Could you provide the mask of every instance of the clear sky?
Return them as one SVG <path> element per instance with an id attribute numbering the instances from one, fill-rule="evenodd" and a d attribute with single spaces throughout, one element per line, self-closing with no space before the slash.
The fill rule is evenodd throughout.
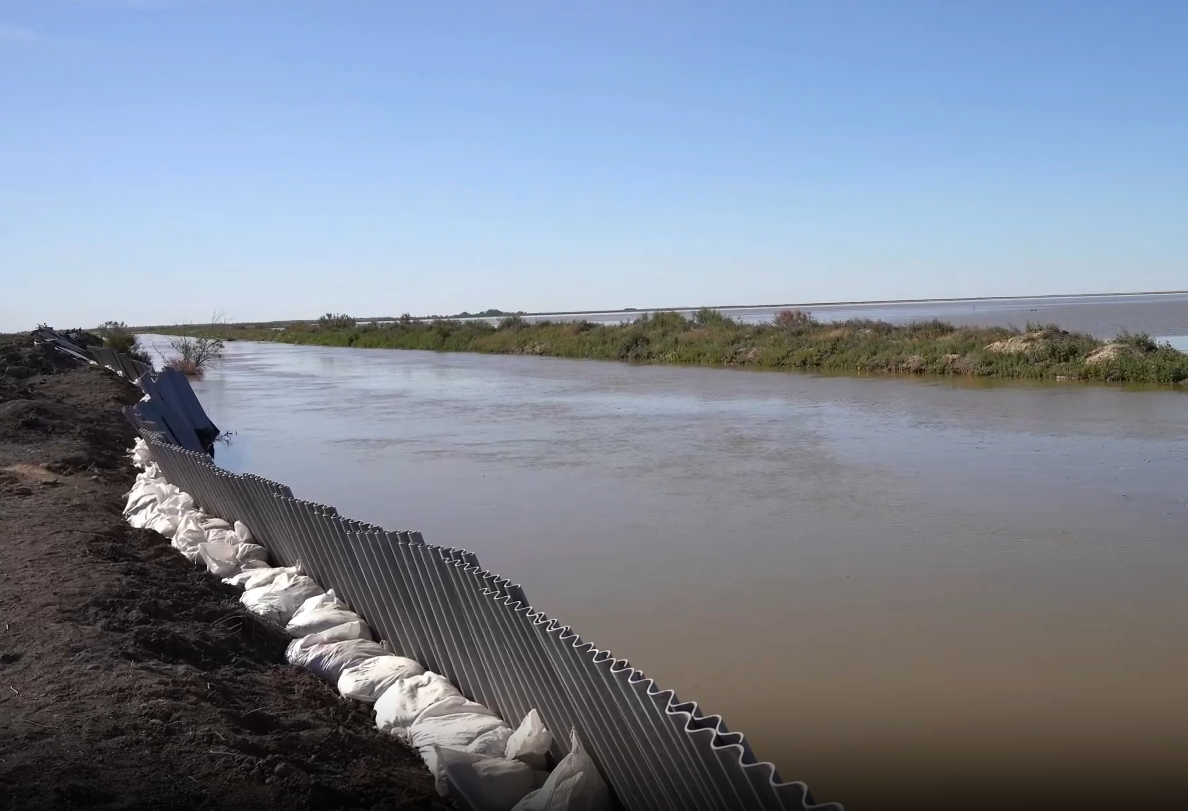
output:
<path id="1" fill-rule="evenodd" d="M 1181 0 L 478 0 L 0 0 L 0 328 L 201 320 L 218 309 L 234 320 L 313 317 L 330 310 L 362 316 L 503 308 L 541 310 L 1188 288 L 1188 2 Z"/>

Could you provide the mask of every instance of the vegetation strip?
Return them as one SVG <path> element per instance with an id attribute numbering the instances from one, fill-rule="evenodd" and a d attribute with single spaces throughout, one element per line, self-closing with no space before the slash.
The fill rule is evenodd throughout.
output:
<path id="1" fill-rule="evenodd" d="M 327 314 L 315 324 L 295 324 L 280 329 L 251 324 L 218 324 L 183 328 L 186 335 L 217 340 L 253 340 L 341 347 L 454 351 L 628 361 L 639 363 L 727 366 L 868 374 L 919 374 L 976 377 L 1175 384 L 1188 380 L 1188 355 L 1144 334 L 1120 333 L 1114 341 L 1102 341 L 1088 334 L 1070 332 L 1055 325 L 1028 324 L 1025 330 L 1006 327 L 959 327 L 937 320 L 901 325 L 862 319 L 822 323 L 803 310 L 784 310 L 769 324 L 746 324 L 704 308 L 689 318 L 670 312 L 647 315 L 627 324 L 603 325 L 584 321 L 531 323 L 518 316 L 505 317 L 497 326 L 483 321 L 419 320 L 406 316 L 392 323 L 358 323 L 347 315 Z"/>

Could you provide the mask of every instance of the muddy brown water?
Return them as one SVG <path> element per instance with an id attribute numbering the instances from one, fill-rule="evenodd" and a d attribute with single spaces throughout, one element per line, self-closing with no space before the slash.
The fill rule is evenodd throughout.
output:
<path id="1" fill-rule="evenodd" d="M 1100 803 L 1160 801 L 1188 754 L 1188 588 L 1188 392 L 1090 386 L 852 378 L 491 356 L 240 343 L 229 344 L 226 364 L 196 387 L 216 423 L 238 434 L 218 451 L 221 464 L 287 482 L 299 496 L 333 504 L 344 514 L 395 529 L 421 529 L 430 542 L 474 549 L 484 565 L 522 583 L 531 602 L 746 734 L 759 758 L 775 761 L 785 779 L 805 780 L 819 798 L 844 802 L 849 809 L 1030 806 L 1082 793 Z"/>

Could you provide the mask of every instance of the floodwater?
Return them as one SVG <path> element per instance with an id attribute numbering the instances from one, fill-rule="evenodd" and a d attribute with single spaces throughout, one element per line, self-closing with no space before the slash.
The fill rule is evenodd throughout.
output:
<path id="1" fill-rule="evenodd" d="M 1091 386 L 848 378 L 515 357 L 326 348 L 229 343 L 226 364 L 195 387 L 218 426 L 238 433 L 218 451 L 220 463 L 289 483 L 298 496 L 333 504 L 344 514 L 395 529 L 420 529 L 430 542 L 473 549 L 485 566 L 522 583 L 531 602 L 745 733 L 759 758 L 774 761 L 785 779 L 806 780 L 819 800 L 840 801 L 853 811 L 889 808 L 1027 808 L 1077 798 L 1081 808 L 1163 806 L 1188 754 L 1188 434 L 1188 392 Z"/>
<path id="2" fill-rule="evenodd" d="M 1081 296 L 857 304 L 798 305 L 721 308 L 722 313 L 746 323 L 770 323 L 781 309 L 795 308 L 806 310 L 822 321 L 869 319 L 899 324 L 936 318 L 959 325 L 1006 326 L 1024 328 L 1029 322 L 1056 323 L 1068 330 L 1090 333 L 1101 339 L 1112 339 L 1122 329 L 1158 336 L 1188 335 L 1188 294 L 1176 294 L 1126 294 L 1103 296 Z M 649 310 L 532 316 L 529 320 L 568 320 L 585 319 L 593 322 L 614 324 L 635 320 Z M 687 316 L 695 311 L 677 310 Z M 494 323 L 500 319 L 484 319 Z"/>

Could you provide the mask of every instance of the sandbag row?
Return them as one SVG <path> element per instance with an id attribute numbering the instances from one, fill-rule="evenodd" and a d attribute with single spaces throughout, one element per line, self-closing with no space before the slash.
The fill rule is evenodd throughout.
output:
<path id="1" fill-rule="evenodd" d="M 307 669 L 336 686 L 343 697 L 374 704 L 377 729 L 400 738 L 418 750 L 434 777 L 440 794 L 447 796 L 450 782 L 475 811 L 599 811 L 610 808 L 609 790 L 573 732 L 570 752 L 550 775 L 545 760 L 553 738 L 536 710 L 531 710 L 514 731 L 495 711 L 466 698 L 443 676 L 427 671 L 416 661 L 393 654 L 375 640 L 365 620 L 302 571 L 301 566 L 271 567 L 266 550 L 254 542 L 249 528 L 237 521 L 233 524 L 201 512 L 190 496 L 166 481 L 143 440 L 137 440 L 131 456 L 141 472 L 128 496 L 124 513 L 131 526 L 156 530 L 192 562 L 202 563 L 210 573 L 245 591 L 239 600 L 249 611 L 284 626 L 293 639 L 286 652 L 287 662 Z"/>

